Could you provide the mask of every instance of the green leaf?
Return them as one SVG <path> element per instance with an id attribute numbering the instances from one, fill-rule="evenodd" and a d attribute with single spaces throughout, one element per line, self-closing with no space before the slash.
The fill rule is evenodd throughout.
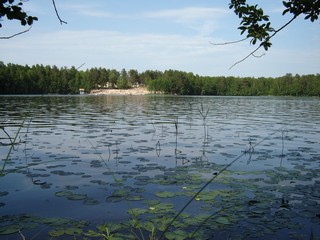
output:
<path id="1" fill-rule="evenodd" d="M 63 235 L 64 235 L 65 231 L 64 233 L 64 230 L 53 230 L 49 232 L 49 235 L 52 237 L 59 237 Z"/>
<path id="2" fill-rule="evenodd" d="M 164 198 L 171 198 L 175 196 L 175 193 L 170 192 L 166 191 L 162 191 L 164 192 L 157 192 L 156 195 L 157 197 Z"/>
<path id="3" fill-rule="evenodd" d="M 72 235 L 78 234 L 76 235 L 78 235 L 82 233 L 82 229 L 78 228 L 69 228 L 65 229 L 65 234 Z"/>
<path id="4" fill-rule="evenodd" d="M 0 235 L 9 235 L 15 233 L 19 231 L 20 228 L 21 230 L 21 226 L 13 224 L 14 225 L 9 225 L 0 227 Z"/>
<path id="5" fill-rule="evenodd" d="M 282 15 L 284 15 L 291 10 L 289 9 L 285 9 L 282 13 Z"/>
<path id="6" fill-rule="evenodd" d="M 84 233 L 85 236 L 90 237 L 102 237 L 102 235 L 101 234 L 96 232 L 92 230 L 87 231 L 89 232 Z"/>
<path id="7" fill-rule="evenodd" d="M 216 222 L 224 225 L 228 225 L 231 224 L 231 223 L 227 217 L 217 217 L 219 218 L 215 219 Z"/>

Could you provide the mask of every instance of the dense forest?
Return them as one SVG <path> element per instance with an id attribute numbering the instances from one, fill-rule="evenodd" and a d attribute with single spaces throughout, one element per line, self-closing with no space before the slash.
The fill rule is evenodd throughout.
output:
<path id="1" fill-rule="evenodd" d="M 0 94 L 48 94 L 52 93 L 61 94 L 78 94 L 80 88 L 84 88 L 87 93 L 93 89 L 106 88 L 129 88 L 143 85 L 147 87 L 150 91 L 168 94 L 189 95 L 210 95 L 237 96 L 280 95 L 303 96 L 320 96 L 320 74 L 314 75 L 297 75 L 287 74 L 282 77 L 273 78 L 233 77 L 214 77 L 194 75 L 195 74 L 174 70 L 167 70 L 163 72 L 150 70 L 140 73 L 136 70 L 132 69 L 128 71 L 124 69 L 120 72 L 114 69 L 97 68 L 93 68 L 85 70 L 78 70 L 74 67 L 68 68 L 59 68 L 55 66 L 45 66 L 41 65 L 27 66 L 0 62 Z"/>

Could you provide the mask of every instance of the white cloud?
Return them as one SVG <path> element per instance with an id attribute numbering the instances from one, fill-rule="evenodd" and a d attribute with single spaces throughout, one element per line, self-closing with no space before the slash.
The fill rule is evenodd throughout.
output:
<path id="1" fill-rule="evenodd" d="M 16 39 L 6 45 L 5 49 L 0 46 L 1 51 L 6 57 L 5 62 L 19 62 L 19 59 L 26 59 L 33 64 L 45 64 L 63 66 L 77 65 L 86 62 L 86 67 L 98 67 L 100 66 L 110 68 L 111 66 L 118 69 L 125 68 L 133 68 L 141 70 L 154 69 L 164 70 L 167 69 L 179 69 L 187 71 L 193 71 L 196 66 L 202 66 L 209 60 L 212 64 L 216 61 L 221 61 L 222 56 L 225 57 L 229 56 L 229 49 L 225 48 L 216 48 L 209 44 L 207 38 L 196 36 L 187 38 L 183 36 L 179 35 L 147 34 L 129 34 L 117 32 L 105 31 L 59 31 L 46 34 L 29 36 L 24 38 Z M 200 74 L 200 68 L 195 72 Z M 216 55 L 220 55 L 219 59 Z"/>
<path id="2" fill-rule="evenodd" d="M 149 12 L 145 14 L 145 17 L 152 18 L 158 18 L 173 19 L 180 22 L 186 22 L 198 20 L 212 19 L 223 16 L 224 15 L 229 13 L 226 9 L 218 8 L 209 8 L 191 7 L 187 7 L 189 8 L 171 9 L 154 12 Z"/>
<path id="3" fill-rule="evenodd" d="M 54 30 L 47 28 L 41 32 L 37 25 L 27 34 L 4 42 L 0 46 L 0 56 L 2 61 L 23 64 L 38 64 L 64 66 L 77 66 L 86 61 L 86 67 L 96 67 L 136 69 L 142 71 L 149 69 L 161 70 L 176 69 L 203 75 L 268 76 L 277 76 L 287 72 L 308 72 L 313 73 L 317 68 L 319 52 L 318 48 L 310 50 L 314 43 L 309 43 L 310 47 L 306 48 L 307 43 L 299 46 L 294 53 L 280 51 L 285 47 L 275 41 L 281 36 L 281 42 L 286 43 L 285 48 L 289 48 L 285 37 L 288 31 L 284 31 L 275 38 L 274 45 L 264 58 L 250 58 L 229 71 L 230 66 L 250 53 L 252 47 L 246 42 L 222 46 L 213 46 L 208 42 L 222 43 L 238 38 L 237 23 L 233 25 L 234 14 L 227 9 L 219 8 L 212 8 L 192 7 L 154 11 L 147 11 L 143 9 L 136 11 L 119 13 L 103 11 L 100 3 L 94 2 L 89 8 L 87 4 L 59 5 L 60 9 L 70 14 L 75 19 L 81 15 L 77 22 L 78 24 L 84 18 L 85 26 L 74 29 L 74 25 L 69 24 L 61 28 L 56 22 L 56 16 L 52 13 L 52 17 L 55 21 Z M 100 18 L 108 18 L 105 22 L 110 20 L 112 24 L 102 24 L 94 30 L 85 29 L 103 22 Z M 312 40 L 320 35 L 312 34 Z M 301 52 L 306 53 L 302 59 Z M 90 19 L 83 16 L 94 16 Z M 294 24 L 291 29 L 297 30 Z M 300 36 L 302 28 L 298 28 Z M 63 16 L 67 16 L 61 12 Z"/>
<path id="4" fill-rule="evenodd" d="M 159 11 L 157 12 L 149 12 L 145 14 L 146 17 L 153 18 L 171 18 L 176 19 L 182 21 L 191 20 L 195 20 L 213 18 L 220 17 L 224 15 L 229 13 L 226 9 L 218 8 L 207 8 L 193 7 L 189 7 L 187 8 L 171 9 Z"/>
<path id="5" fill-rule="evenodd" d="M 159 11 L 149 12 L 145 13 L 143 17 L 154 19 L 159 19 L 163 21 L 172 21 L 176 23 L 180 24 L 187 28 L 194 30 L 198 35 L 203 36 L 207 36 L 213 33 L 213 31 L 217 29 L 221 24 L 218 22 L 224 17 L 231 13 L 225 9 L 221 8 L 212 8 L 190 7 L 187 8 L 171 9 Z"/>
<path id="6" fill-rule="evenodd" d="M 115 17 L 115 15 L 108 11 L 104 10 L 103 11 L 99 5 L 85 4 L 76 4 L 64 3 L 61 7 L 61 9 L 74 12 L 79 15 L 92 17 L 105 18 Z"/>

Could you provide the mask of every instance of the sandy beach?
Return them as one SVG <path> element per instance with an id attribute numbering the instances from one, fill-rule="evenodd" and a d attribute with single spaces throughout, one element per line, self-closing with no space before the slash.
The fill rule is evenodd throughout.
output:
<path id="1" fill-rule="evenodd" d="M 96 95 L 141 95 L 150 94 L 151 92 L 146 89 L 148 88 L 142 87 L 137 87 L 139 88 L 123 89 L 99 89 L 93 90 L 89 93 L 91 94 Z"/>

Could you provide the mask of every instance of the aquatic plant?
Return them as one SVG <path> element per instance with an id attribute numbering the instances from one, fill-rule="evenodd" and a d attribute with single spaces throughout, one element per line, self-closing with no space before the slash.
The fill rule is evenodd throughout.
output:
<path id="1" fill-rule="evenodd" d="M 111 174 L 111 175 L 113 178 L 116 185 L 119 189 L 117 194 L 115 194 L 118 198 L 120 195 L 121 199 L 123 196 L 126 203 L 128 206 L 129 211 L 132 215 L 134 217 L 130 220 L 132 220 L 132 228 L 134 229 L 138 229 L 141 235 L 143 236 L 139 221 L 138 216 L 132 207 L 126 196 L 126 190 L 123 190 L 121 186 L 122 186 L 120 181 L 119 181 L 111 170 L 108 164 L 102 156 L 100 152 L 99 153 L 97 147 L 94 146 L 92 142 L 88 139 L 88 141 L 96 153 L 107 168 Z M 118 140 L 116 143 L 116 156 L 118 156 L 119 149 L 118 144 Z M 113 236 L 107 233 L 108 234 L 104 236 Z M 111 238 L 106 238 L 109 239 Z"/>
<path id="2" fill-rule="evenodd" d="M 245 150 L 245 153 L 249 155 L 247 162 L 248 165 L 250 163 L 252 159 L 252 155 L 254 152 L 254 148 L 253 143 L 251 138 L 248 138 L 248 145 L 249 143 L 248 149 Z"/>
<path id="3" fill-rule="evenodd" d="M 202 101 L 200 104 L 200 108 L 198 108 L 198 110 L 201 116 L 203 121 L 205 121 L 207 117 L 209 112 L 209 108 L 208 107 L 206 111 L 205 112 L 204 107 Z"/>
<path id="4" fill-rule="evenodd" d="M 219 176 L 223 173 L 236 162 L 243 156 L 246 154 L 246 151 L 244 151 L 232 161 L 228 164 L 223 167 L 209 180 L 200 188 L 180 210 L 172 219 L 166 227 L 160 236 L 160 239 L 164 239 L 166 234 L 169 230 L 172 225 L 192 202 L 197 199 L 198 196 Z M 274 131 L 274 132 L 270 134 L 252 146 L 252 148 L 256 147 L 257 146 L 263 142 L 268 139 L 273 135 L 277 133 L 279 131 Z"/>
<path id="5" fill-rule="evenodd" d="M 160 157 L 161 149 L 160 141 L 159 139 L 156 145 L 156 151 L 157 157 Z"/>
<path id="6" fill-rule="evenodd" d="M 201 101 L 200 108 L 198 106 L 198 110 L 202 119 L 203 128 L 204 132 L 204 145 L 208 144 L 207 140 L 208 138 L 208 130 L 206 122 L 206 119 L 208 115 L 210 109 L 208 106 L 207 110 L 204 110 L 204 107 L 202 102 Z"/>
<path id="7" fill-rule="evenodd" d="M 285 127 L 284 129 L 280 129 L 281 133 L 282 145 L 282 149 L 280 157 L 281 155 L 281 158 L 285 157 L 284 150 L 284 141 L 286 136 L 288 132 L 288 131 Z"/>
<path id="8" fill-rule="evenodd" d="M 254 223 L 258 224 L 261 219 L 260 215 L 270 216 L 265 214 L 267 205 L 265 201 L 270 201 L 271 197 L 267 195 L 265 200 L 259 195 L 263 190 L 259 189 L 257 195 L 252 184 L 246 184 L 249 193 L 255 194 L 253 199 L 246 198 L 242 192 L 245 187 L 238 186 L 234 184 L 233 175 L 242 174 L 247 174 L 233 171 L 224 170 L 221 174 L 215 170 L 223 168 L 217 163 L 216 159 L 211 159 L 197 175 L 193 173 L 199 169 L 182 167 L 180 166 L 169 170 L 162 168 L 157 168 L 153 165 L 142 166 L 144 161 L 150 161 L 150 159 L 141 157 L 141 164 L 135 170 L 137 175 L 142 173 L 141 169 L 147 174 L 150 169 L 156 169 L 164 172 L 163 176 L 157 177 L 141 176 L 131 175 L 129 181 L 135 181 L 145 185 L 159 183 L 162 191 L 157 191 L 152 196 L 157 198 L 150 204 L 139 202 L 141 209 L 128 208 L 130 216 L 124 221 L 118 224 L 114 223 L 119 227 L 113 227 L 108 223 L 87 235 L 88 238 L 111 239 L 124 239 L 125 236 L 131 239 L 154 239 L 161 235 L 166 228 L 173 217 L 177 215 L 176 208 L 180 206 L 167 203 L 179 201 L 183 203 L 191 197 L 195 200 L 195 205 L 201 205 L 201 211 L 207 211 L 207 214 L 190 213 L 184 210 L 164 235 L 164 238 L 173 239 L 196 238 L 201 239 L 200 235 L 207 231 L 211 233 L 215 230 L 227 232 L 232 224 L 240 220 L 237 218 L 249 216 L 250 221 L 248 224 Z M 93 148 L 97 149 L 95 156 L 100 154 L 102 159 L 98 160 L 91 160 L 91 167 L 98 166 L 103 166 L 103 158 L 109 165 L 111 157 L 116 160 L 115 156 L 120 152 L 119 157 L 120 161 L 117 161 L 121 165 L 123 155 L 121 142 L 128 140 L 123 138 L 112 144 L 106 143 L 106 156 L 104 156 L 95 144 Z M 108 175 L 116 174 L 112 187 L 117 186 L 120 188 L 111 192 L 115 200 L 128 201 L 130 192 L 129 186 L 123 187 L 125 180 L 119 181 L 119 175 L 125 176 L 125 173 L 112 173 L 110 170 Z M 53 237 L 61 234 L 71 238 L 73 233 L 74 238 L 82 238 L 78 235 L 80 230 L 73 230 L 71 226 L 66 228 L 57 228 L 50 232 Z M 215 180 L 214 186 L 209 186 L 207 191 L 203 191 L 195 197 L 196 192 L 199 190 L 206 180 L 201 175 L 211 176 L 219 173 L 221 178 Z M 72 186 L 66 187 L 63 192 L 57 190 L 57 196 L 73 199 L 84 198 L 86 196 L 74 194 Z M 212 190 L 217 182 L 231 187 L 234 193 L 228 195 L 221 191 Z M 160 150 L 160 141 L 164 151 L 162 155 L 166 153 L 166 144 L 162 138 L 156 143 L 156 149 Z M 182 124 L 176 120 L 176 137 L 179 129 L 181 134 L 184 127 L 177 124 Z M 249 149 L 254 149 L 256 145 L 252 139 L 248 139 L 249 145 Z M 59 177 L 67 173 L 55 168 L 55 173 Z M 169 188 L 178 186 L 181 191 L 169 190 L 165 184 L 169 185 Z M 101 185 L 104 183 L 96 179 L 89 182 Z M 183 134 L 179 135 L 181 143 L 178 147 L 183 150 L 182 145 Z M 247 236 L 254 238 L 256 236 L 251 236 L 252 232 L 251 230 Z M 111 148 L 116 148 L 116 151 L 111 152 Z M 191 158 L 191 164 L 193 164 L 195 159 Z M 83 227 L 82 237 L 86 230 Z M 150 151 L 154 151 L 154 143 Z M 241 193 L 238 198 L 235 195 L 240 192 Z M 172 154 L 168 154 L 171 161 Z M 215 150 L 219 151 L 218 147 L 215 146 Z M 46 164 L 46 161 L 42 161 L 41 164 Z M 263 204 L 265 208 L 258 206 Z M 131 144 L 130 150 L 134 149 Z M 109 149 L 109 158 L 107 159 L 108 153 Z M 229 161 L 233 159 L 228 157 Z M 254 211 L 248 211 L 249 208 Z"/>
<path id="9" fill-rule="evenodd" d="M 14 147 L 17 143 L 17 140 L 20 132 L 24 125 L 25 120 L 23 120 L 18 129 L 13 139 L 10 136 L 5 129 L 5 127 L 4 126 L 0 126 L 0 129 L 8 136 L 10 143 L 9 145 L 10 147 L 8 151 L 2 167 L 0 171 L 0 176 L 3 176 L 3 173 L 5 169 L 7 162 L 8 164 L 9 158 L 11 153 L 14 148 Z"/>
<path id="10" fill-rule="evenodd" d="M 179 118 L 178 115 L 174 121 L 175 129 L 175 134 L 178 135 L 178 126 L 179 122 Z"/>

